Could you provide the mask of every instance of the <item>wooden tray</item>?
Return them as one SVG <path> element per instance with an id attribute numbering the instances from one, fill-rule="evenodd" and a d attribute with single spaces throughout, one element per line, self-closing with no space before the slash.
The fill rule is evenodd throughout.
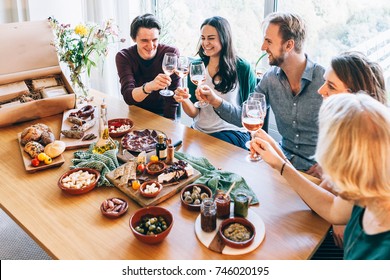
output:
<path id="1" fill-rule="evenodd" d="M 166 200 L 174 195 L 179 192 L 180 192 L 183 187 L 191 183 L 197 179 L 201 176 L 200 172 L 194 169 L 194 174 L 188 178 L 180 180 L 178 184 L 172 185 L 168 183 L 163 185 L 163 189 L 161 191 L 156 197 L 152 198 L 147 198 L 142 196 L 139 190 L 134 190 L 131 186 L 125 187 L 118 187 L 120 181 L 119 179 L 113 180 L 114 176 L 115 170 L 110 172 L 105 177 L 119 189 L 136 202 L 142 207 L 149 206 L 153 206 L 158 204 Z M 141 177 L 136 176 L 138 178 L 154 180 L 157 180 L 157 176 L 150 175 L 145 172 Z"/>
<path id="2" fill-rule="evenodd" d="M 62 154 L 59 156 L 53 159 L 52 163 L 47 165 L 42 162 L 41 162 L 39 166 L 35 167 L 31 165 L 31 161 L 32 159 L 29 155 L 29 154 L 24 151 L 24 147 L 21 143 L 21 133 L 19 133 L 17 138 L 19 145 L 21 154 L 26 172 L 31 173 L 37 172 L 38 171 L 47 169 L 60 166 L 65 162 L 64 156 Z"/>
<path id="3" fill-rule="evenodd" d="M 99 137 L 99 113 L 96 107 L 95 108 L 94 117 L 96 120 L 96 122 L 94 126 L 85 132 L 85 134 L 93 133 L 98 137 L 96 138 L 91 140 L 83 141 L 80 139 L 66 138 L 61 132 L 60 135 L 60 140 L 66 143 L 66 150 L 83 148 L 88 147 L 89 147 L 91 143 L 97 142 Z M 63 116 L 61 130 L 68 130 L 71 128 L 73 124 L 68 121 L 67 119 L 70 113 L 75 112 L 76 112 L 81 108 L 76 108 L 78 109 L 73 109 L 64 111 Z"/>

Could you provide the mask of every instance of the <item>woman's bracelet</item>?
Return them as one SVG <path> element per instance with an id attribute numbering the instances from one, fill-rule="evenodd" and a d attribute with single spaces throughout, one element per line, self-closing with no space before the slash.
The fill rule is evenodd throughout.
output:
<path id="1" fill-rule="evenodd" d="M 285 166 L 287 162 L 284 162 L 282 166 L 280 171 L 280 175 L 283 175 L 283 173 Z"/>

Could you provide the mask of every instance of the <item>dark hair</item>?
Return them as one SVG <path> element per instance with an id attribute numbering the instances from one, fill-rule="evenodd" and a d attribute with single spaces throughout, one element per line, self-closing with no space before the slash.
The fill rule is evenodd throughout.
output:
<path id="1" fill-rule="evenodd" d="M 161 24 L 156 17 L 152 14 L 143 14 L 145 15 L 138 16 L 133 20 L 130 26 L 130 37 L 134 40 L 135 40 L 139 29 L 140 28 L 142 27 L 150 29 L 155 28 L 159 30 L 159 34 L 161 31 Z"/>
<path id="2" fill-rule="evenodd" d="M 267 16 L 264 20 L 263 25 L 274 24 L 279 26 L 279 34 L 281 35 L 283 43 L 291 39 L 295 41 L 295 50 L 297 53 L 301 53 L 306 36 L 306 28 L 304 20 L 297 14 L 285 12 L 286 13 L 278 12 L 276 13 L 272 13 Z"/>
<path id="3" fill-rule="evenodd" d="M 217 30 L 222 47 L 220 54 L 219 64 L 217 73 L 212 77 L 212 81 L 215 87 L 215 89 L 223 93 L 226 93 L 232 90 L 236 86 L 237 82 L 237 57 L 234 50 L 232 40 L 232 33 L 229 22 L 224 18 L 217 16 L 215 16 L 207 19 L 202 23 L 201 28 L 206 25 L 212 26 Z M 200 40 L 197 52 L 206 66 L 208 65 L 210 58 L 204 54 L 204 50 Z M 217 83 L 214 81 L 217 76 L 221 77 L 221 81 Z"/>
<path id="4" fill-rule="evenodd" d="M 387 103 L 386 91 L 385 86 L 383 73 L 382 69 L 378 63 L 370 61 L 363 53 L 353 51 L 349 52 L 345 52 L 331 59 L 331 66 L 337 76 L 350 90 L 352 92 L 364 91 L 371 96 L 383 104 Z"/>

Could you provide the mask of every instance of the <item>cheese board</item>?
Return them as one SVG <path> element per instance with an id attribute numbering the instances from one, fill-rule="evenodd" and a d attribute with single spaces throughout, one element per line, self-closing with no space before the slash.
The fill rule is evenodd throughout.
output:
<path id="1" fill-rule="evenodd" d="M 83 148 L 89 147 L 93 143 L 97 141 L 99 137 L 99 115 L 98 111 L 95 106 L 93 109 L 94 111 L 88 118 L 82 117 L 78 118 L 83 121 L 83 125 L 90 125 L 91 127 L 79 134 L 83 136 L 80 138 L 71 138 L 64 135 L 63 131 L 69 132 L 75 124 L 70 121 L 69 117 L 72 115 L 77 114 L 81 109 L 78 108 L 64 111 L 63 116 L 60 137 L 61 141 L 65 142 L 67 150 Z M 88 140 L 83 139 L 87 135 L 91 135 L 95 135 L 95 137 Z"/>
<path id="2" fill-rule="evenodd" d="M 37 172 L 38 171 L 47 169 L 60 166 L 65 162 L 65 158 L 62 154 L 59 156 L 52 159 L 52 163 L 48 164 L 46 164 L 42 162 L 37 166 L 32 166 L 31 162 L 32 158 L 24 151 L 24 147 L 21 143 L 21 133 L 18 133 L 17 139 L 18 141 L 21 154 L 26 172 L 31 173 Z"/>
<path id="3" fill-rule="evenodd" d="M 121 178 L 117 178 L 116 173 L 117 169 L 106 174 L 106 178 L 116 187 L 136 202 L 142 207 L 149 206 L 153 206 L 158 204 L 168 199 L 177 193 L 181 191 L 182 188 L 191 183 L 200 177 L 201 173 L 195 169 L 193 169 L 192 174 L 186 178 L 181 179 L 173 183 L 162 183 L 163 187 L 159 194 L 155 197 L 150 198 L 142 196 L 140 190 L 134 190 L 130 184 L 121 184 Z M 157 180 L 158 175 L 150 175 L 145 172 L 141 175 L 137 175 L 136 179 L 144 181 L 153 180 Z M 171 165 L 167 165 L 168 168 Z"/>

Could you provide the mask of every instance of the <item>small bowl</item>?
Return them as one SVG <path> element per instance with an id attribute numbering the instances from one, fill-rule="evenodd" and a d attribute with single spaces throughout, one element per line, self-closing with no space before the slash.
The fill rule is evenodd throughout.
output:
<path id="1" fill-rule="evenodd" d="M 157 196 L 161 191 L 163 187 L 164 186 L 157 181 L 153 180 L 149 180 L 142 183 L 139 189 L 142 196 L 149 198 L 152 198 Z M 146 191 L 146 186 L 151 185 L 154 183 L 156 186 L 156 187 L 158 190 L 152 193 L 148 193 L 144 191 Z"/>
<path id="2" fill-rule="evenodd" d="M 153 175 L 158 175 L 162 173 L 166 168 L 167 167 L 165 163 L 161 161 L 156 161 L 158 162 L 149 162 L 146 166 L 146 170 L 148 174 Z"/>
<path id="3" fill-rule="evenodd" d="M 88 168 L 82 167 L 84 168 L 76 168 L 68 171 L 63 174 L 59 179 L 57 184 L 59 188 L 66 192 L 70 194 L 78 195 L 79 194 L 83 194 L 88 192 L 95 188 L 96 185 L 100 178 L 100 172 L 94 169 Z M 80 171 L 85 172 L 87 172 L 90 174 L 94 174 L 95 176 L 95 180 L 91 183 L 80 188 L 73 188 L 65 186 L 63 182 L 62 183 L 63 179 L 69 176 L 76 176 L 71 174 L 75 173 Z"/>
<path id="4" fill-rule="evenodd" d="M 118 138 L 123 136 L 129 132 L 130 132 L 134 125 L 133 121 L 127 118 L 119 118 L 115 119 L 112 119 L 108 120 L 109 135 L 114 138 Z M 124 125 L 130 126 L 127 129 L 119 131 L 114 132 L 112 128 L 113 126 L 115 130 L 119 128 Z"/>
<path id="5" fill-rule="evenodd" d="M 221 224 L 219 228 L 219 234 L 226 245 L 233 248 L 237 248 L 238 249 L 247 247 L 253 243 L 255 235 L 255 228 L 253 224 L 248 220 L 244 218 L 238 217 L 232 217 L 234 218 L 229 218 L 224 220 Z M 252 233 L 250 238 L 248 240 L 239 242 L 240 241 L 234 241 L 230 239 L 227 238 L 223 233 L 224 229 L 228 227 L 228 226 L 233 223 L 238 223 L 244 226 Z"/>
<path id="6" fill-rule="evenodd" d="M 112 219 L 117 218 L 123 215 L 127 212 L 128 208 L 128 204 L 126 200 L 120 198 L 114 197 L 115 198 L 110 198 L 104 201 L 101 205 L 100 209 L 103 215 L 107 217 Z"/>
<path id="7" fill-rule="evenodd" d="M 150 206 L 148 207 L 142 208 L 135 212 L 132 216 L 129 221 L 129 225 L 131 230 L 136 238 L 142 242 L 149 244 L 156 244 L 162 242 L 168 235 L 172 228 L 174 220 L 172 213 L 166 209 L 161 207 L 155 206 Z M 143 234 L 138 232 L 135 228 L 140 224 L 141 220 L 145 217 L 159 217 L 159 216 L 163 217 L 167 224 L 167 228 L 163 231 L 161 233 L 149 235 Z"/>
<path id="8" fill-rule="evenodd" d="M 212 199 L 212 192 L 210 188 L 205 185 L 201 184 L 190 184 L 183 188 L 180 194 L 182 206 L 191 211 L 200 211 L 200 204 L 191 204 L 185 201 L 184 198 L 184 194 L 187 190 L 188 191 L 191 193 L 192 193 L 193 187 L 196 186 L 200 188 L 201 190 L 201 194 L 203 193 L 207 193 L 210 199 L 211 197 Z"/>

